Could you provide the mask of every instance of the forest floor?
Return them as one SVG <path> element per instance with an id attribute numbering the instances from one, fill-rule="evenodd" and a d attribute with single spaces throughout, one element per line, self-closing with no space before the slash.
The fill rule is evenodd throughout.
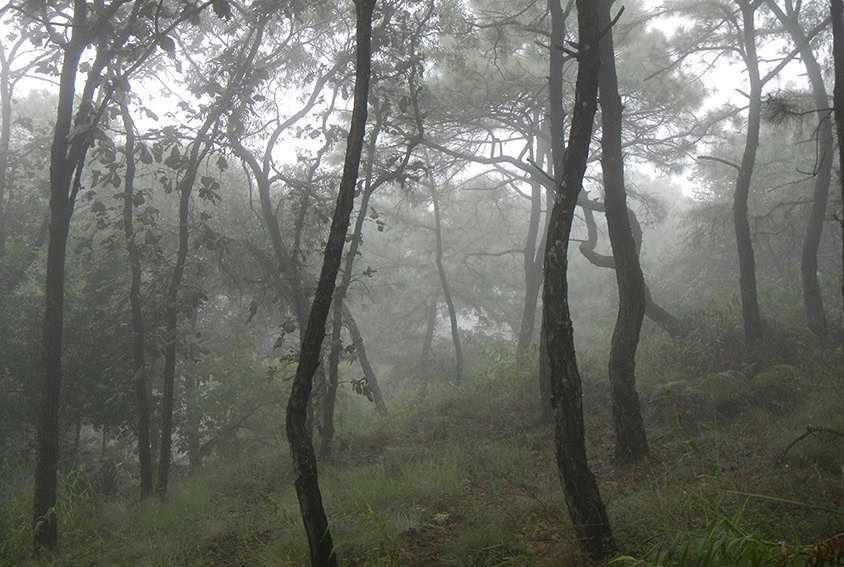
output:
<path id="1" fill-rule="evenodd" d="M 342 565 L 402 566 L 591 565 L 580 553 L 566 510 L 554 461 L 552 428 L 538 423 L 533 376 L 518 362 L 504 356 L 465 386 L 432 388 L 427 400 L 394 401 L 390 415 L 381 417 L 351 393 L 340 400 L 341 428 L 333 456 L 320 460 L 320 484 Z M 584 361 L 584 401 L 590 462 L 600 486 L 621 551 L 642 557 L 666 541 L 700 538 L 719 520 L 727 519 L 737 535 L 753 533 L 770 542 L 814 544 L 844 530 L 844 440 L 831 431 L 818 431 L 787 447 L 811 426 L 844 431 L 844 393 L 842 352 L 796 365 L 775 364 L 750 376 L 738 371 L 721 371 L 678 380 L 669 367 L 648 356 L 641 357 L 640 389 L 651 445 L 648 458 L 624 467 L 613 463 L 613 439 L 607 390 L 598 364 Z M 59 513 L 63 541 L 55 558 L 27 559 L 29 486 L 20 482 L 9 491 L 6 510 L 0 513 L 0 563 L 11 565 L 271 566 L 307 564 L 307 548 L 294 491 L 290 461 L 277 450 L 220 456 L 197 474 L 177 478 L 164 502 L 154 498 L 139 503 L 129 482 L 117 495 L 106 499 L 77 477 L 65 477 Z M 280 426 L 277 446 L 286 446 Z"/>

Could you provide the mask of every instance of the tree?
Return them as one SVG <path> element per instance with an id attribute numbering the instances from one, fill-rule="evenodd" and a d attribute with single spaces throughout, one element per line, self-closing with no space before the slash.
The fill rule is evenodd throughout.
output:
<path id="1" fill-rule="evenodd" d="M 831 0 L 831 14 L 833 34 L 834 82 L 834 109 L 839 151 L 839 175 L 842 203 L 844 203 L 844 164 L 844 146 L 841 142 L 844 138 L 844 0 Z M 839 220 L 842 228 L 842 263 L 841 286 L 842 300 L 844 300 L 844 211 L 841 211 Z"/>
<path id="2" fill-rule="evenodd" d="M 21 52 L 28 39 L 28 34 L 21 33 L 6 49 L 5 44 L 0 45 L 0 259 L 4 258 L 8 228 L 6 219 L 8 214 L 5 204 L 7 196 L 7 185 L 9 181 L 9 164 L 12 121 L 13 93 L 18 82 L 39 62 L 38 58 L 28 61 L 17 67 L 13 67 L 16 61 L 21 58 Z"/>
<path id="3" fill-rule="evenodd" d="M 757 42 L 764 35 L 757 30 L 755 18 L 763 2 L 759 0 L 738 0 L 738 9 L 732 5 L 714 0 L 690 6 L 701 13 L 701 27 L 688 35 L 689 46 L 686 53 L 711 50 L 723 53 L 737 53 L 745 67 L 749 85 L 749 92 L 744 93 L 748 101 L 745 142 L 740 162 L 736 163 L 719 156 L 699 156 L 699 159 L 714 160 L 735 170 L 732 212 L 736 246 L 739 263 L 739 285 L 746 347 L 752 351 L 758 344 L 763 335 L 762 321 L 758 302 L 756 265 L 748 203 L 759 144 L 759 136 L 762 108 L 762 90 L 799 52 L 799 47 L 792 50 L 782 57 L 763 75 L 757 50 Z M 807 41 L 816 35 L 821 28 L 817 27 L 805 34 Z M 727 112 L 728 117 L 735 114 L 736 110 Z"/>
<path id="4" fill-rule="evenodd" d="M 119 102 L 126 136 L 125 150 L 126 156 L 126 170 L 124 180 L 124 193 L 123 224 L 130 271 L 130 286 L 129 296 L 133 339 L 132 356 L 132 369 L 138 416 L 137 424 L 138 452 L 140 472 L 140 496 L 143 500 L 153 492 L 153 474 L 150 444 L 150 407 L 147 389 L 145 351 L 145 332 L 142 309 L 141 286 L 141 260 L 140 253 L 136 240 L 133 214 L 136 196 L 134 192 L 135 170 L 135 147 L 136 139 L 134 123 L 129 108 L 128 101 L 125 99 Z"/>
<path id="5" fill-rule="evenodd" d="M 51 548 L 56 545 L 58 533 L 55 513 L 57 468 L 59 455 L 59 411 L 62 374 L 62 351 L 66 249 L 73 207 L 82 185 L 82 173 L 97 125 L 116 90 L 139 68 L 159 42 L 167 48 L 173 41 L 166 34 L 181 21 L 204 7 L 186 10 L 167 23 L 158 21 L 158 11 L 141 11 L 145 4 L 139 0 L 128 4 L 121 0 L 116 0 L 95 10 L 82 0 L 74 0 L 69 15 L 44 3 L 34 5 L 39 13 L 33 15 L 44 25 L 51 40 L 57 42 L 61 55 L 58 101 L 50 164 L 50 213 L 45 298 L 43 358 L 44 370 L 39 417 L 33 512 L 33 534 L 35 545 Z M 96 47 L 75 112 L 76 81 L 83 52 L 91 45 Z M 159 33 L 152 33 L 125 49 L 135 26 L 144 27 L 154 19 Z M 107 68 L 112 62 L 119 65 L 117 73 Z M 64 28 L 64 33 L 57 31 L 57 21 Z"/>
<path id="6" fill-rule="evenodd" d="M 178 300 L 189 249 L 190 230 L 189 221 L 191 197 L 199 170 L 215 143 L 221 118 L 232 106 L 240 89 L 244 88 L 263 36 L 263 27 L 247 32 L 247 39 L 237 49 L 236 56 L 227 72 L 228 76 L 225 87 L 205 111 L 205 118 L 183 158 L 177 146 L 172 147 L 169 159 L 174 167 L 182 172 L 177 188 L 179 198 L 178 247 L 166 294 L 165 322 L 166 342 L 164 348 L 164 364 L 160 440 L 156 490 L 162 497 L 167 491 L 172 453 L 174 387 L 177 351 L 179 341 L 178 316 L 183 309 Z M 201 182 L 204 190 L 213 196 L 214 179 L 203 175 Z"/>
<path id="7" fill-rule="evenodd" d="M 456 311 L 443 261 L 442 225 L 439 200 L 438 194 L 439 190 L 433 176 L 429 176 L 431 200 L 433 205 L 435 242 L 435 262 L 448 312 L 452 339 L 455 352 L 455 367 L 454 382 L 458 384 L 462 383 L 464 362 Z"/>
<path id="8" fill-rule="evenodd" d="M 609 375 L 613 418 L 616 436 L 615 459 L 624 462 L 640 459 L 648 453 L 648 446 L 637 393 L 635 387 L 635 356 L 646 305 L 644 277 L 639 262 L 639 250 L 629 222 L 622 150 L 622 104 L 618 89 L 613 42 L 612 20 L 610 11 L 612 0 L 600 0 L 599 5 L 599 20 L 603 35 L 600 44 L 600 76 L 599 81 L 602 131 L 601 136 L 602 153 L 601 160 L 604 186 L 606 218 L 613 252 L 619 299 L 618 314 L 612 338 L 609 360 Z"/>
<path id="9" fill-rule="evenodd" d="M 828 98 L 821 68 L 799 19 L 799 15 L 791 1 L 785 1 L 785 11 L 773 0 L 768 0 L 767 4 L 785 28 L 799 52 L 808 76 L 817 116 L 817 161 L 814 168 L 814 186 L 811 210 L 803 242 L 800 266 L 804 306 L 809 328 L 821 338 L 827 334 L 827 325 L 818 277 L 818 252 L 820 245 L 831 179 L 834 144 L 831 120 L 831 112 L 827 110 Z"/>
<path id="10" fill-rule="evenodd" d="M 372 23 L 375 0 L 355 0 L 356 26 L 356 42 L 354 102 L 342 177 L 328 239 L 325 250 L 323 263 L 301 348 L 297 370 L 293 381 L 287 409 L 286 430 L 294 465 L 295 477 L 294 483 L 309 544 L 312 564 L 317 567 L 338 565 L 318 483 L 317 466 L 313 445 L 306 425 L 308 405 L 314 377 L 320 362 L 320 354 L 337 275 L 341 264 L 344 245 L 354 201 L 354 195 L 364 140 L 371 64 L 371 45 Z"/>
<path id="11" fill-rule="evenodd" d="M 382 126 L 382 118 L 376 107 L 376 119 L 370 137 L 364 186 L 361 196 L 357 218 L 350 240 L 350 244 L 342 271 L 340 284 L 334 289 L 333 300 L 331 330 L 329 342 L 330 348 L 329 352 L 326 390 L 322 407 L 321 452 L 324 456 L 330 454 L 334 431 L 334 410 L 339 379 L 339 363 L 342 345 L 341 336 L 344 317 L 356 328 L 345 303 L 345 297 L 352 278 L 354 261 L 362 241 L 363 223 L 367 216 L 369 201 L 375 188 L 373 184 L 373 168 L 378 137 Z M 378 410 L 387 411 L 376 381 L 375 386 L 372 392 L 377 393 Z M 367 373 L 367 381 L 375 374 Z M 367 360 L 364 355 L 362 361 Z"/>
<path id="12" fill-rule="evenodd" d="M 543 326 L 545 330 L 554 416 L 556 462 L 568 509 L 583 549 L 594 558 L 604 558 L 616 549 L 606 511 L 594 476 L 589 468 L 586 456 L 582 401 L 582 387 L 575 354 L 573 330 L 568 302 L 567 265 L 570 233 L 587 163 L 594 116 L 596 112 L 600 61 L 599 46 L 600 32 L 598 7 L 590 0 L 578 0 L 578 68 L 574 107 L 568 148 L 563 157 L 552 150 L 555 178 L 558 183 L 555 202 L 551 213 L 545 257 L 545 270 L 543 302 Z M 554 86 L 552 77 L 550 103 L 552 111 L 552 137 L 560 137 L 562 122 L 553 118 L 562 106 L 561 90 Z M 552 21 L 562 16 L 558 2 L 551 0 Z M 552 53 L 567 48 L 555 37 L 551 47 Z"/>

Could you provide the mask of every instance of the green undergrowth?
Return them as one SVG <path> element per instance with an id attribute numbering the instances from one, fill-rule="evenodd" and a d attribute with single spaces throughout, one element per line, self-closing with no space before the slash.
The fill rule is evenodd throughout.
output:
<path id="1" fill-rule="evenodd" d="M 844 440 L 830 432 L 844 430 L 841 372 L 843 352 L 813 347 L 802 357 L 749 368 L 726 361 L 703 364 L 696 353 L 670 348 L 674 341 L 664 338 L 647 338 L 640 353 L 639 382 L 643 410 L 651 441 L 651 455 L 637 463 L 623 467 L 612 462 L 613 438 L 602 359 L 586 353 L 582 358 L 589 452 L 623 557 L 619 565 L 806 565 L 815 544 L 844 530 Z M 390 396 L 391 413 L 381 417 L 359 396 L 346 392 L 338 401 L 338 435 L 332 456 L 320 460 L 320 485 L 342 565 L 397 566 L 595 565 L 581 555 L 567 514 L 554 461 L 552 428 L 539 423 L 532 352 L 520 358 L 508 350 L 491 348 L 475 354 L 475 368 L 464 385 L 431 384 L 424 398 L 419 392 Z M 60 485 L 61 544 L 55 556 L 31 558 L 28 527 L 31 487 L 23 476 L 0 489 L 0 565 L 113 566 L 270 566 L 307 564 L 307 548 L 283 437 L 277 450 L 242 452 L 234 459 L 220 454 L 195 475 L 178 474 L 165 500 L 137 501 L 133 482 L 123 479 L 117 496 L 105 497 L 78 473 L 63 474 Z M 683 377 L 683 364 L 696 369 Z"/>

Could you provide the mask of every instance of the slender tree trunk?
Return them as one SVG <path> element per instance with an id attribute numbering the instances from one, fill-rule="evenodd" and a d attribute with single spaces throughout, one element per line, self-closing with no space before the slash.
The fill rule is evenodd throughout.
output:
<path id="1" fill-rule="evenodd" d="M 189 204 L 196 170 L 191 163 L 191 170 L 185 176 L 179 186 L 180 197 L 179 218 L 179 243 L 176 259 L 167 293 L 165 317 L 166 341 L 164 348 L 164 367 L 161 412 L 161 422 L 156 492 L 163 497 L 167 492 L 172 454 L 172 446 L 175 370 L 179 338 L 178 333 L 179 293 L 187 257 L 189 242 Z M 201 144 L 201 138 L 196 138 L 195 147 Z"/>
<path id="2" fill-rule="evenodd" d="M 750 87 L 748 117 L 746 128 L 746 143 L 735 186 L 733 213 L 739 262 L 740 290 L 746 344 L 750 349 L 761 339 L 763 333 L 757 293 L 755 262 L 750 224 L 748 218 L 748 202 L 759 139 L 761 114 L 762 88 L 755 43 L 755 25 L 754 20 L 756 5 L 749 0 L 740 1 L 743 24 L 743 38 L 744 56 L 748 71 Z"/>
<path id="3" fill-rule="evenodd" d="M 339 362 L 342 348 L 341 337 L 343 319 L 347 311 L 345 307 L 345 296 L 351 281 L 354 264 L 362 239 L 363 224 L 368 213 L 368 204 L 373 191 L 373 169 L 376 145 L 381 126 L 380 113 L 376 118 L 368 146 L 368 158 L 365 175 L 365 185 L 362 193 L 357 217 L 341 276 L 341 281 L 334 291 L 333 315 L 332 319 L 326 388 L 322 409 L 321 450 L 322 455 L 329 455 L 334 434 L 334 413 L 339 376 Z"/>
<path id="4" fill-rule="evenodd" d="M 818 126 L 816 132 L 818 139 L 817 156 L 819 161 L 816 165 L 814 181 L 813 200 L 801 254 L 801 278 L 804 306 L 809 328 L 817 335 L 822 338 L 826 336 L 827 326 L 820 287 L 817 275 L 819 249 L 830 188 L 834 147 L 831 112 L 827 112 L 828 98 L 822 71 L 808 39 L 799 21 L 799 16 L 789 2 L 785 3 L 787 13 L 782 10 L 776 2 L 769 0 L 768 5 L 789 33 L 795 45 L 799 47 L 801 57 L 807 72 L 818 117 Z"/>
<path id="5" fill-rule="evenodd" d="M 427 364 L 432 351 L 434 335 L 438 313 L 438 303 L 435 298 L 432 302 L 428 311 L 428 316 L 425 334 L 423 340 L 423 344 L 420 356 L 420 366 Z"/>
<path id="6" fill-rule="evenodd" d="M 379 411 L 386 414 L 388 410 L 383 397 L 374 369 L 369 360 L 360 331 L 352 315 L 347 306 L 344 306 L 344 318 L 346 325 L 349 330 L 364 377 L 369 388 L 373 395 L 373 401 Z"/>
<path id="7" fill-rule="evenodd" d="M 63 309 L 66 249 L 73 206 L 71 185 L 75 168 L 79 162 L 72 153 L 71 127 L 77 70 L 80 57 L 88 43 L 81 30 L 87 21 L 85 0 L 74 0 L 73 36 L 64 50 L 60 80 L 56 121 L 51 149 L 49 242 L 46 262 L 45 305 L 43 336 L 43 359 L 44 373 L 42 382 L 38 419 L 36 465 L 34 482 L 33 533 L 35 547 L 55 548 L 58 532 L 55 510 L 57 473 L 59 454 L 59 412 L 62 376 Z"/>
<path id="8" fill-rule="evenodd" d="M 172 455 L 173 414 L 175 390 L 175 370 L 179 338 L 178 315 L 180 311 L 179 296 L 189 249 L 189 219 L 191 195 L 199 167 L 210 149 L 209 132 L 220 116 L 220 103 L 211 107 L 205 121 L 198 132 L 191 147 L 185 172 L 178 186 L 180 199 L 179 212 L 179 242 L 176 258 L 167 292 L 165 316 L 166 343 L 164 347 L 164 369 L 161 408 L 159 453 L 156 492 L 163 497 L 167 492 Z"/>
<path id="9" fill-rule="evenodd" d="M 563 103 L 563 79 L 565 59 L 564 51 L 567 33 L 566 22 L 568 15 L 563 9 L 560 0 L 548 0 L 547 7 L 551 17 L 551 47 L 549 55 L 549 98 L 548 121 L 551 143 L 550 156 L 546 155 L 555 183 L 553 190 L 548 192 L 546 201 L 548 210 L 546 221 L 545 248 L 543 252 L 543 270 L 545 265 L 551 217 L 550 211 L 556 202 L 565 166 L 565 113 Z M 554 422 L 554 401 L 547 331 L 544 319 L 545 292 L 543 284 L 543 319 L 540 334 L 539 364 L 540 418 L 542 423 L 550 424 Z"/>
<path id="10" fill-rule="evenodd" d="M 834 110 L 838 142 L 839 162 L 839 179 L 842 204 L 844 204 L 844 144 L 841 140 L 844 140 L 844 0 L 831 0 L 831 15 L 833 35 L 834 81 Z M 839 221 L 841 226 L 842 254 L 841 293 L 844 301 L 844 210 L 841 210 Z"/>
<path id="11" fill-rule="evenodd" d="M 427 369 L 432 351 L 434 335 L 435 331 L 438 314 L 438 301 L 433 299 L 428 310 L 428 316 L 426 328 L 419 360 L 418 367 L 423 370 L 422 375 L 422 383 L 420 387 L 420 397 L 423 401 L 427 396 L 430 376 Z"/>
<path id="12" fill-rule="evenodd" d="M 583 549 L 594 559 L 606 557 L 616 549 L 606 511 L 595 479 L 586 459 L 581 380 L 577 366 L 573 330 L 568 302 L 567 265 L 570 233 L 587 161 L 594 117 L 596 111 L 600 61 L 598 45 L 600 35 L 597 5 L 592 0 L 578 0 L 578 68 L 573 116 L 568 149 L 565 156 L 554 155 L 554 165 L 563 164 L 563 175 L 556 175 L 558 190 L 551 214 L 545 258 L 543 325 L 546 332 L 554 410 L 556 455 L 557 465 L 568 509 Z M 563 106 L 561 95 L 552 88 L 550 102 L 552 110 Z M 561 138 L 560 122 L 552 125 L 552 139 Z M 552 19 L 560 18 L 559 4 L 553 1 Z M 552 54 L 558 47 L 552 43 Z"/>
<path id="13" fill-rule="evenodd" d="M 618 90 L 614 53 L 611 11 L 612 0 L 599 0 L 599 20 L 603 35 L 600 44 L 601 63 L 599 80 L 602 127 L 601 137 L 602 153 L 601 160 L 605 193 L 605 211 L 614 260 L 619 299 L 617 318 L 612 338 L 609 359 L 609 377 L 616 439 L 615 458 L 622 463 L 642 459 L 648 453 L 648 444 L 635 385 L 635 357 L 646 306 L 644 278 L 639 261 L 639 252 L 628 218 L 622 147 L 622 105 Z"/>
<path id="14" fill-rule="evenodd" d="M 365 132 L 371 63 L 371 40 L 372 18 L 375 0 L 355 0 L 356 24 L 356 65 L 353 113 L 346 151 L 344 167 L 335 210 L 325 251 L 323 264 L 303 340 L 298 367 L 293 381 L 287 409 L 286 429 L 295 471 L 294 483 L 309 544 L 312 565 L 316 567 L 337 566 L 332 539 L 319 488 L 316 459 L 311 439 L 306 427 L 308 404 L 315 374 L 320 361 L 320 354 L 337 275 L 340 267 L 346 234 L 349 226 Z"/>
<path id="15" fill-rule="evenodd" d="M 0 59 L 0 258 L 4 258 L 7 233 L 7 210 L 5 205 L 9 165 L 9 155 L 11 135 L 12 105 L 12 85 L 10 73 L 11 59 L 11 52 L 7 57 L 1 47 L 0 54 L 4 56 Z"/>
<path id="16" fill-rule="evenodd" d="M 431 191 L 434 212 L 436 245 L 436 250 L 435 261 L 439 276 L 444 297 L 447 306 L 451 328 L 451 333 L 455 351 L 456 362 L 454 379 L 456 384 L 462 383 L 463 379 L 463 356 L 456 311 L 451 294 L 443 262 L 443 250 L 441 220 L 438 196 L 438 191 L 434 185 L 432 178 Z"/>
<path id="17" fill-rule="evenodd" d="M 200 436 L 200 427 L 201 419 L 199 403 L 200 387 L 200 378 L 194 367 L 193 371 L 186 372 L 184 379 L 185 393 L 185 399 L 184 403 L 185 413 L 184 417 L 188 459 L 190 473 L 197 473 L 201 467 L 202 455 Z M 200 294 L 194 292 L 191 308 L 191 333 L 195 336 L 197 325 L 197 317 L 200 304 Z M 198 361 L 195 342 L 189 344 L 188 360 L 195 366 Z"/>
<path id="18" fill-rule="evenodd" d="M 540 293 L 542 277 L 542 252 L 538 240 L 544 241 L 545 227 L 541 224 L 542 210 L 542 200 L 543 188 L 538 179 L 531 179 L 531 205 L 528 229 L 523 252 L 523 264 L 525 280 L 525 295 L 518 339 L 517 348 L 518 353 L 524 353 L 531 344 L 536 322 L 536 313 Z M 545 152 L 540 136 L 536 136 L 537 143 L 536 162 L 537 167 L 543 167 Z"/>
<path id="19" fill-rule="evenodd" d="M 183 176 L 178 185 L 180 198 L 179 215 L 179 245 L 166 299 L 167 304 L 165 315 L 166 343 L 164 349 L 164 369 L 161 407 L 159 455 L 156 492 L 163 497 L 167 490 L 172 454 L 173 414 L 175 373 L 178 333 L 179 293 L 186 263 L 189 246 L 189 214 L 191 194 L 201 164 L 211 149 L 213 138 L 212 131 L 223 113 L 230 108 L 235 89 L 242 84 L 244 76 L 251 67 L 260 44 L 263 30 L 262 24 L 256 31 L 251 42 L 242 47 L 243 59 L 228 79 L 225 91 L 208 108 L 205 120 L 198 130 L 187 156 Z"/>
<path id="20" fill-rule="evenodd" d="M 139 464 L 140 470 L 140 499 L 148 498 L 153 488 L 153 473 L 150 449 L 150 414 L 145 375 L 145 332 L 142 312 L 141 289 L 141 260 L 135 237 L 133 222 L 135 165 L 135 138 L 134 125 L 127 103 L 124 99 L 121 103 L 121 110 L 126 137 L 126 169 L 124 187 L 123 225 L 129 261 L 131 283 L 129 296 L 131 313 L 131 323 L 133 338 L 133 383 L 135 392 L 138 416 L 137 427 Z"/>

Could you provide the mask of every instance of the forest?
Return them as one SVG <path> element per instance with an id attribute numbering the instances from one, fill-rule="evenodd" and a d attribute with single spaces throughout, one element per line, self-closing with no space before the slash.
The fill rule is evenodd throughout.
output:
<path id="1" fill-rule="evenodd" d="M 55 566 L 808 566 L 844 563 L 844 0 L 3 0 L 0 4 L 0 566 Z"/>

